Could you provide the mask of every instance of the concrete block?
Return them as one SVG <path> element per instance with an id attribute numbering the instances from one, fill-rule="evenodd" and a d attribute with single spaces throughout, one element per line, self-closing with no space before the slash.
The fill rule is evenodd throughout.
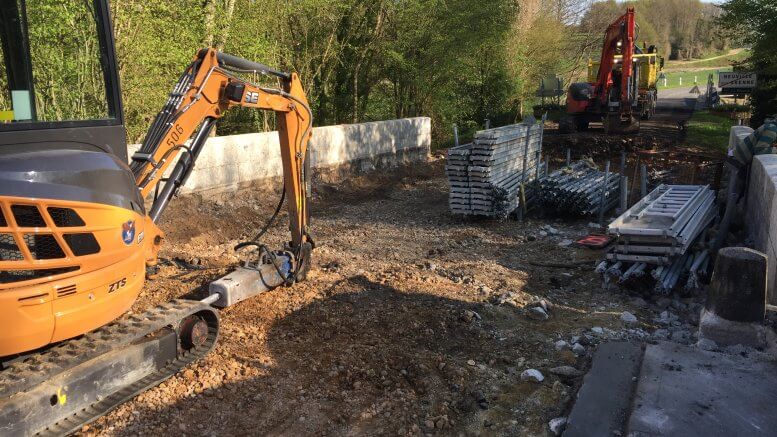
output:
<path id="1" fill-rule="evenodd" d="M 745 221 L 748 238 L 752 240 L 754 248 L 766 254 L 768 258 L 767 302 L 773 305 L 777 305 L 777 243 L 777 191 L 777 155 L 760 155 L 755 157 L 751 169 L 747 201 L 747 210 Z"/>
<path id="2" fill-rule="evenodd" d="M 732 150 L 754 131 L 753 129 L 748 126 L 732 126 L 730 130 L 729 149 Z"/>
<path id="3" fill-rule="evenodd" d="M 648 345 L 644 355 L 627 428 L 621 435 L 638 437 L 649 436 L 771 436 L 777 428 L 777 417 L 773 410 L 777 385 L 777 366 L 773 361 L 760 359 L 752 354 L 745 355 L 710 352 L 669 342 L 660 342 L 656 345 Z M 607 434 L 600 433 L 588 435 L 603 436 Z"/>
<path id="4" fill-rule="evenodd" d="M 611 436 L 624 431 L 635 387 L 634 381 L 638 377 L 644 349 L 641 344 L 625 342 L 609 342 L 600 345 L 594 356 L 591 369 L 585 377 L 574 406 L 568 418 L 568 423 L 564 436 L 570 437 Z"/>

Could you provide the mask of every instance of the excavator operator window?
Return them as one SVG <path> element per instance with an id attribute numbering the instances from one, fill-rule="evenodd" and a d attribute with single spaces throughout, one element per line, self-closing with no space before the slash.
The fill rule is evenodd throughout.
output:
<path id="1" fill-rule="evenodd" d="M 113 85 L 105 65 L 105 44 L 96 2 L 88 0 L 0 0 L 0 40 L 2 47 L 0 63 L 0 129 L 10 128 L 21 123 L 33 124 L 107 120 L 114 117 L 115 111 L 109 91 Z"/>

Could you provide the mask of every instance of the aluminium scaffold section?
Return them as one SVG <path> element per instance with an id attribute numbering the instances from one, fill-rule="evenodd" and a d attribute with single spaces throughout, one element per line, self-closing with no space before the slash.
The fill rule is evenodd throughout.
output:
<path id="1" fill-rule="evenodd" d="M 555 171 L 539 179 L 539 201 L 545 213 L 553 213 L 567 215 L 597 215 L 603 208 L 604 212 L 609 211 L 617 205 L 620 199 L 620 187 L 621 175 L 613 172 L 605 172 L 598 170 L 592 161 L 577 161 Z"/>
<path id="2" fill-rule="evenodd" d="M 607 254 L 607 260 L 614 261 L 644 263 L 659 265 L 669 265 L 674 263 L 677 257 L 685 255 L 691 246 L 716 217 L 715 194 L 708 186 L 692 185 L 661 185 L 624 213 L 609 225 L 607 233 L 618 238 L 612 251 Z"/>
<path id="3" fill-rule="evenodd" d="M 708 276 L 711 264 L 710 251 L 705 247 L 704 232 L 717 217 L 714 192 L 708 186 L 690 185 L 660 185 L 609 225 L 607 233 L 618 238 L 605 260 L 596 269 L 603 275 L 605 287 L 614 281 L 626 285 L 641 278 L 653 277 L 655 291 L 662 294 L 668 294 L 684 280 L 686 291 L 700 288 L 700 278 Z"/>

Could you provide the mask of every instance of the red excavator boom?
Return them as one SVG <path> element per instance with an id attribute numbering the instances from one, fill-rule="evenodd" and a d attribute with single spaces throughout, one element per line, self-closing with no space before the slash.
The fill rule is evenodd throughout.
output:
<path id="1" fill-rule="evenodd" d="M 637 72 L 634 62 L 635 39 L 636 29 L 634 8 L 628 8 L 627 12 L 612 23 L 606 29 L 596 82 L 583 82 L 570 85 L 567 95 L 567 117 L 561 121 L 561 129 L 566 131 L 585 130 L 590 122 L 602 121 L 606 132 L 630 130 L 639 125 L 633 114 L 638 99 Z"/>

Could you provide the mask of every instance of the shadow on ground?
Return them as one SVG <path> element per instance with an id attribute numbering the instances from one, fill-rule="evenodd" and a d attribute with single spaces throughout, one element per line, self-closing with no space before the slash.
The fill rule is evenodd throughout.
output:
<path id="1" fill-rule="evenodd" d="M 123 431 L 157 434 L 186 431 L 196 435 L 392 435 L 423 432 L 510 435 L 542 430 L 547 420 L 555 416 L 570 394 L 569 388 L 550 375 L 543 385 L 519 380 L 524 356 L 531 356 L 539 348 L 547 348 L 543 325 L 526 319 L 516 307 L 464 302 L 437 296 L 401 291 L 358 275 L 333 284 L 325 293 L 326 297 L 302 307 L 272 324 L 268 331 L 253 339 L 255 331 L 238 329 L 226 332 L 220 342 L 233 360 L 225 374 L 213 375 L 208 361 L 221 359 L 227 352 L 222 351 L 166 383 L 165 391 L 198 394 L 168 404 L 163 409 L 139 408 L 135 414 L 137 421 Z M 232 325 L 252 326 L 251 311 L 226 311 L 225 316 Z M 243 351 L 230 344 L 231 339 L 248 337 L 256 343 Z M 139 405 L 153 404 L 153 394 L 143 394 Z M 241 407 L 220 410 L 219 404 Z"/>

